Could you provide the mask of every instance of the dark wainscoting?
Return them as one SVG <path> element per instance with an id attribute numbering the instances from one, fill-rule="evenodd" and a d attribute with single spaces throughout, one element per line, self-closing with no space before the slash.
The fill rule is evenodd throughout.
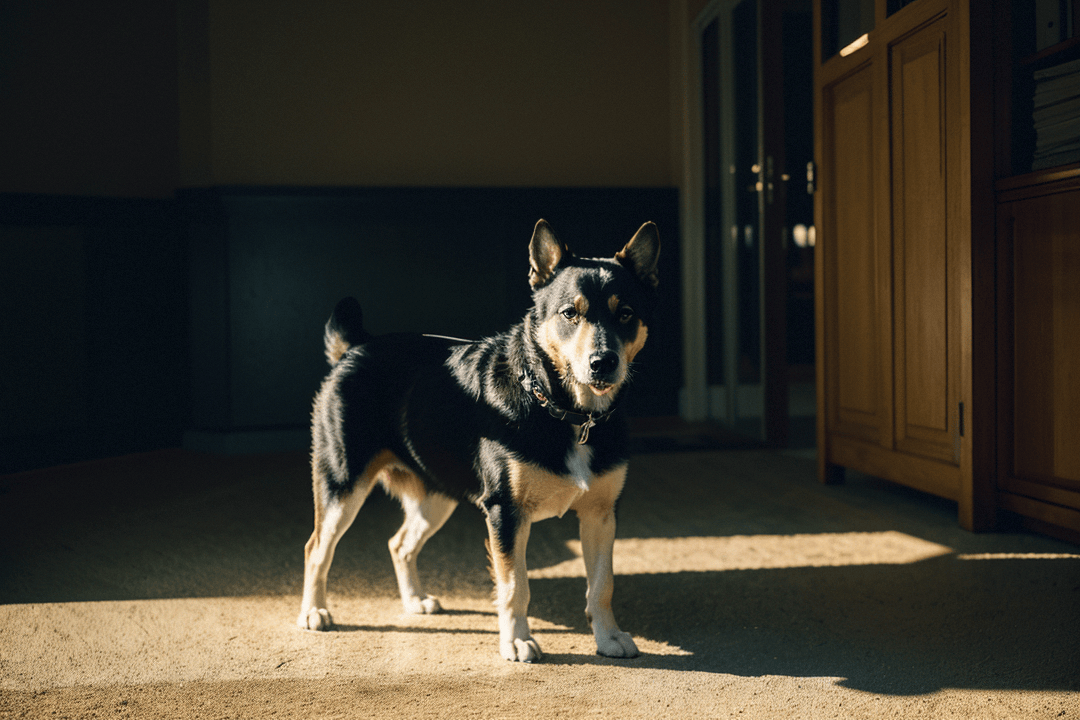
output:
<path id="1" fill-rule="evenodd" d="M 372 332 L 417 331 L 472 338 L 500 331 L 521 318 L 529 303 L 527 245 L 535 221 L 543 216 L 578 255 L 611 256 L 646 219 L 658 223 L 663 244 L 661 314 L 638 361 L 630 408 L 638 416 L 675 415 L 682 378 L 677 190 L 669 188 L 591 189 L 273 188 L 223 187 L 180 190 L 175 200 L 121 199 L 0 193 L 0 473 L 180 445 L 221 452 L 265 451 L 306 446 L 311 398 L 325 372 L 321 336 L 323 323 L 340 296 L 357 296 Z"/>
<path id="2" fill-rule="evenodd" d="M 188 418 L 188 291 L 186 247 L 173 200 L 96 198 L 0 193 L 0 473 L 179 445 Z"/>
<path id="3" fill-rule="evenodd" d="M 661 322 L 650 328 L 649 343 L 639 357 L 631 409 L 637 415 L 676 415 L 682 375 L 677 191 L 673 189 L 399 188 L 352 188 L 330 189 L 223 187 L 179 193 L 189 239 L 191 294 L 191 379 L 192 425 L 185 442 L 191 447 L 228 453 L 306 445 L 311 399 L 327 369 L 322 354 L 322 327 L 337 300 L 349 294 L 359 298 L 371 332 L 414 331 L 473 338 L 497 332 L 520 320 L 529 304 L 527 245 L 536 219 L 544 217 L 579 256 L 610 256 L 623 245 L 646 219 L 658 223 L 662 240 L 661 282 L 666 295 Z"/>

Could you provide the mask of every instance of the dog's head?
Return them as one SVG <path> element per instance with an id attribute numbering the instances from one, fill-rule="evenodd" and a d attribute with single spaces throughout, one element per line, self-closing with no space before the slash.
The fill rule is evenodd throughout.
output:
<path id="1" fill-rule="evenodd" d="M 577 258 L 555 237 L 546 221 L 540 220 L 536 225 L 530 245 L 530 281 L 534 297 L 532 314 L 535 339 L 558 373 L 563 386 L 579 408 L 589 412 L 603 412 L 609 407 L 628 378 L 631 363 L 644 345 L 657 296 L 657 263 L 660 247 L 656 226 L 650 222 L 643 225 L 623 248 L 611 258 Z"/>

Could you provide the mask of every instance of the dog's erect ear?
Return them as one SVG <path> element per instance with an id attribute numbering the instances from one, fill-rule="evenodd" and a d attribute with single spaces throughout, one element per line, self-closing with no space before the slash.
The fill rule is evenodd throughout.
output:
<path id="1" fill-rule="evenodd" d="M 546 221 L 542 219 L 537 222 L 529 245 L 530 259 L 529 281 L 532 288 L 536 288 L 548 282 L 563 260 L 571 256 L 569 249 L 557 239 Z"/>
<path id="2" fill-rule="evenodd" d="M 643 283 L 652 288 L 656 288 L 659 283 L 657 272 L 657 266 L 660 250 L 660 243 L 656 225 L 651 222 L 645 222 L 639 229 L 628 243 L 615 256 L 616 260 L 636 275 Z"/>

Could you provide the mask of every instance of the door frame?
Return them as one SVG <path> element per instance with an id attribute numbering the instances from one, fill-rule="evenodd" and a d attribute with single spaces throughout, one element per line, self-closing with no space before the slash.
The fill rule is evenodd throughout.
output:
<path id="1" fill-rule="evenodd" d="M 708 381 L 707 344 L 708 323 L 705 209 L 704 129 L 702 94 L 702 33 L 715 20 L 720 21 L 719 74 L 722 79 L 734 76 L 732 44 L 723 40 L 730 35 L 732 10 L 743 0 L 711 0 L 689 25 L 683 93 L 686 100 L 683 188 L 680 207 L 683 247 L 684 390 L 680 405 L 682 417 L 690 422 L 716 418 L 734 427 L 740 405 L 760 403 L 761 438 L 780 445 L 786 444 L 789 413 L 786 343 L 786 291 L 783 235 L 786 218 L 770 209 L 784 207 L 783 116 L 762 105 L 771 102 L 763 91 L 758 93 L 759 224 L 761 297 L 761 388 L 740 388 L 737 380 L 739 315 L 738 310 L 738 274 L 734 242 L 724 230 L 721 249 L 723 334 L 723 385 L 710 385 Z M 731 83 L 720 82 L 720 157 L 729 159 L 735 155 L 734 90 Z M 758 0 L 759 13 L 771 13 L 769 20 L 759 16 L 758 60 L 759 72 L 765 62 L 782 63 L 782 54 L 765 52 L 760 31 L 762 22 L 775 21 L 779 40 L 782 17 L 781 4 Z M 721 173 L 721 218 L 735 217 L 735 180 L 730 173 Z M 767 292 L 770 287 L 785 288 L 785 292 Z M 783 102 L 781 91 L 772 93 L 773 98 Z M 766 141 L 774 148 L 767 156 L 765 149 Z M 781 202 L 769 202 L 773 193 Z"/>

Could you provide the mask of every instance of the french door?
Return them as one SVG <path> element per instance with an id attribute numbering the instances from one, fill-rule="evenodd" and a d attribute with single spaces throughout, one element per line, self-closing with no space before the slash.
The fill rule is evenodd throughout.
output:
<path id="1" fill-rule="evenodd" d="M 791 368 L 801 368 L 806 380 L 813 376 L 813 202 L 807 191 L 807 172 L 813 168 L 811 15 L 783 10 L 784 3 L 761 0 L 729 0 L 711 4 L 699 20 L 702 92 L 706 330 L 706 368 L 711 416 L 739 431 L 777 445 L 788 444 Z"/>

